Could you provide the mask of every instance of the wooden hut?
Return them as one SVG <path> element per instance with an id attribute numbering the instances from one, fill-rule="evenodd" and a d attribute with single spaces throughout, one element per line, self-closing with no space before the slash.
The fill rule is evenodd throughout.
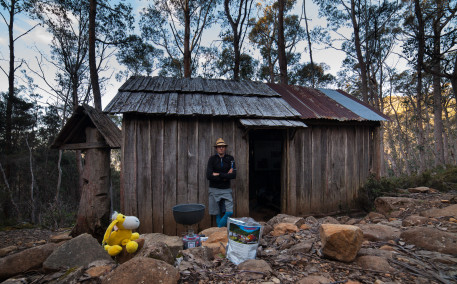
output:
<path id="1" fill-rule="evenodd" d="M 121 211 L 126 214 L 138 216 L 141 222 L 140 232 L 160 232 L 170 235 L 179 234 L 186 229 L 175 223 L 172 213 L 172 206 L 183 203 L 197 203 L 208 204 L 208 183 L 205 174 L 208 157 L 214 153 L 213 145 L 220 136 L 229 144 L 228 153 L 234 156 L 237 164 L 237 178 L 232 183 L 235 204 L 234 217 L 252 216 L 258 219 L 279 212 L 298 215 L 339 211 L 351 208 L 358 189 L 370 173 L 377 170 L 377 148 L 374 138 L 381 121 L 387 119 L 383 115 L 340 92 L 274 85 L 247 81 L 240 82 L 197 78 L 132 77 L 120 88 L 118 93 L 106 108 L 105 112 L 123 114 L 122 135 Z M 207 213 L 199 225 L 200 229 L 210 227 L 214 222 Z M 348 105 L 342 97 L 352 100 Z M 364 110 L 357 114 L 356 108 Z"/>

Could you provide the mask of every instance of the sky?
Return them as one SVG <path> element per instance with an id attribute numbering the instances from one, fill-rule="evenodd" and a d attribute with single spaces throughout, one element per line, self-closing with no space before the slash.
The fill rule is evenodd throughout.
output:
<path id="1" fill-rule="evenodd" d="M 15 43 L 15 49 L 16 59 L 26 61 L 32 68 L 37 69 L 36 61 L 40 56 L 38 50 L 42 53 L 49 55 L 52 36 L 48 33 L 44 27 L 38 26 L 26 35 L 18 39 Z M 340 69 L 345 56 L 343 52 L 325 48 L 321 46 L 313 45 L 313 57 L 315 62 L 319 63 L 324 62 L 330 67 L 329 73 L 336 75 Z M 119 88 L 123 83 L 115 80 L 113 75 L 124 68 L 117 63 L 115 57 L 112 57 L 108 64 L 111 70 L 106 75 L 112 74 L 112 79 L 109 80 L 107 87 L 102 98 L 102 104 L 104 108 L 114 96 Z M 8 30 L 2 18 L 0 18 L 0 66 L 8 73 L 8 60 L 9 56 L 8 45 Z M 306 1 L 306 8 L 310 29 L 317 25 L 326 26 L 325 19 L 319 18 L 317 6 L 311 1 Z M 15 26 L 14 33 L 16 37 L 37 24 L 38 22 L 24 15 L 19 15 L 15 20 Z M 212 40 L 218 39 L 219 29 L 213 28 L 206 31 L 203 38 L 203 45 L 208 46 Z M 148 5 L 150 1 L 144 0 L 129 1 L 134 8 L 134 12 L 138 15 L 142 8 Z M 7 75 L 0 69 L 0 92 L 6 92 L 8 89 Z M 305 41 L 297 47 L 296 52 L 303 52 L 301 62 L 309 62 L 309 54 L 304 51 Z M 54 98 L 41 90 L 40 93 L 44 98 L 39 102 L 44 105 L 54 102 Z M 292 13 L 301 15 L 303 1 L 296 1 L 298 2 Z M 47 88 L 41 79 L 34 77 L 34 83 L 45 89 Z M 55 70 L 50 66 L 44 71 L 52 76 L 55 72 Z M 26 84 L 25 79 L 19 76 L 17 84 Z M 260 54 L 253 54 L 260 61 Z M 6 16 L 5 11 L 1 9 L 1 13 Z M 23 64 L 21 69 L 25 69 L 25 65 Z M 19 69 L 16 74 L 20 75 Z"/>

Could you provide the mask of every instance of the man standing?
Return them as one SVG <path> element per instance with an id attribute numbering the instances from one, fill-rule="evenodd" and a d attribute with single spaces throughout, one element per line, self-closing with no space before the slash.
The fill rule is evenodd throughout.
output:
<path id="1" fill-rule="evenodd" d="M 218 227 L 222 227 L 226 226 L 228 218 L 233 215 L 233 203 L 232 190 L 230 184 L 230 180 L 236 178 L 236 170 L 234 158 L 230 155 L 226 154 L 227 143 L 220 137 L 216 142 L 215 146 L 217 154 L 210 157 L 208 161 L 206 174 L 209 181 L 209 211 L 210 215 L 216 215 L 216 219 Z"/>

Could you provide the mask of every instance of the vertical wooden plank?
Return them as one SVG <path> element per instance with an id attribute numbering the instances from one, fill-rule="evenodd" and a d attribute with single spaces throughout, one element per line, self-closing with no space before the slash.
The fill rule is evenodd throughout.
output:
<path id="1" fill-rule="evenodd" d="M 312 158 L 313 154 L 312 149 L 312 131 L 309 127 L 304 129 L 300 129 L 303 148 L 303 152 L 302 156 L 303 162 L 303 173 L 302 171 L 304 198 L 303 205 L 302 214 L 311 214 L 312 200 Z"/>
<path id="2" fill-rule="evenodd" d="M 314 213 L 318 212 L 322 212 L 322 196 L 325 194 L 323 184 L 323 180 L 324 172 L 322 171 L 323 163 L 323 157 L 324 155 L 322 151 L 323 146 L 322 143 L 322 127 L 313 127 L 312 130 L 312 181 L 312 195 L 311 212 Z"/>
<path id="3" fill-rule="evenodd" d="M 176 204 L 184 204 L 188 203 L 188 169 L 187 171 L 188 163 L 188 121 L 185 119 L 179 119 L 177 122 L 177 170 L 176 174 L 177 174 Z M 186 226 L 177 223 L 177 232 L 178 236 L 186 232 Z"/>
<path id="4" fill-rule="evenodd" d="M 299 170 L 297 167 L 298 163 L 300 163 L 300 158 L 296 156 L 300 154 L 299 145 L 296 145 L 296 143 L 299 139 L 290 140 L 288 137 L 284 137 L 284 146 L 288 145 L 283 152 L 283 156 L 289 156 L 291 166 L 288 169 L 289 172 L 288 177 L 288 187 L 289 188 L 285 189 L 287 197 L 286 196 L 287 204 L 286 213 L 290 215 L 297 215 L 297 175 L 300 175 Z"/>
<path id="5" fill-rule="evenodd" d="M 235 125 L 234 134 L 235 156 L 237 171 L 237 176 L 235 181 L 233 182 L 236 186 L 235 206 L 237 213 L 236 217 L 246 217 L 250 215 L 249 208 L 249 142 L 249 138 L 247 137 L 243 138 L 244 131 L 239 127 Z"/>
<path id="6" fill-rule="evenodd" d="M 298 141 L 294 144 L 297 150 L 296 153 L 297 162 L 296 169 L 297 175 L 296 173 L 297 187 L 297 215 L 300 216 L 304 214 L 308 207 L 308 203 L 307 192 L 308 188 L 306 188 L 305 181 L 305 176 L 310 173 L 304 168 L 306 167 L 304 159 L 305 159 L 304 152 L 305 152 L 305 148 L 304 133 L 302 129 L 296 131 L 295 138 Z"/>
<path id="7" fill-rule="evenodd" d="M 151 119 L 150 124 L 151 156 L 150 154 L 151 164 L 151 188 L 153 192 L 152 199 L 153 197 L 153 210 L 152 214 L 153 224 L 153 232 L 158 233 L 164 233 L 164 190 L 163 186 L 164 184 L 163 179 L 164 153 L 163 149 L 164 137 L 164 123 L 163 119 Z"/>
<path id="8" fill-rule="evenodd" d="M 120 184 L 120 210 L 121 212 L 125 212 L 125 203 L 124 199 L 125 195 L 126 181 L 126 172 L 128 168 L 125 167 L 127 160 L 125 159 L 126 155 L 129 151 L 129 145 L 130 145 L 128 141 L 128 124 L 124 114 L 122 121 L 122 129 L 125 131 L 122 131 L 122 137 L 121 158 L 121 163 Z"/>
<path id="9" fill-rule="evenodd" d="M 212 123 L 207 119 L 198 119 L 198 167 L 199 171 L 198 176 L 198 203 L 204 204 L 206 208 L 205 211 L 205 215 L 203 219 L 199 224 L 199 230 L 205 229 L 211 227 L 211 216 L 209 215 L 208 204 L 208 192 L 209 182 L 206 177 L 206 172 L 207 162 L 209 158 L 212 153 L 212 137 L 211 133 Z"/>
<path id="10" fill-rule="evenodd" d="M 140 221 L 140 233 L 152 232 L 152 189 L 149 187 L 151 170 L 149 147 L 149 121 L 141 117 L 140 119 L 136 120 L 138 125 L 135 135 L 137 140 L 137 147 L 138 151 L 137 160 L 137 175 L 138 209 L 138 217 Z"/>
<path id="11" fill-rule="evenodd" d="M 205 176 L 204 172 L 199 171 L 198 162 L 198 124 L 196 119 L 192 119 L 188 121 L 187 128 L 188 126 L 187 135 L 187 184 L 187 190 L 188 188 L 187 197 L 187 203 L 198 203 L 199 196 L 198 183 L 198 176 L 201 175 Z M 193 229 L 196 233 L 198 230 L 198 224 L 193 226 Z"/>
<path id="12" fill-rule="evenodd" d="M 352 126 L 347 127 L 347 131 L 346 156 L 345 166 L 346 172 L 345 170 L 346 182 L 346 190 L 345 203 L 348 208 L 353 208 L 353 199 L 355 198 L 354 193 L 356 189 L 356 185 L 355 180 L 356 180 L 355 171 L 355 154 L 356 156 L 355 147 L 355 128 Z"/>
<path id="13" fill-rule="evenodd" d="M 178 124 L 176 120 L 172 119 L 168 119 L 164 121 L 164 151 L 163 155 L 164 163 L 164 207 L 163 211 L 164 219 L 164 233 L 168 235 L 176 235 L 177 232 L 176 227 L 176 223 L 173 217 L 172 208 L 176 204 L 177 186 L 177 132 Z"/>
<path id="14" fill-rule="evenodd" d="M 122 213 L 128 215 L 137 215 L 137 186 L 136 182 L 137 162 L 136 164 L 137 154 L 136 136 L 135 134 L 137 126 L 136 120 L 130 117 L 126 119 L 125 128 L 124 159 L 124 177 L 123 204 Z"/>

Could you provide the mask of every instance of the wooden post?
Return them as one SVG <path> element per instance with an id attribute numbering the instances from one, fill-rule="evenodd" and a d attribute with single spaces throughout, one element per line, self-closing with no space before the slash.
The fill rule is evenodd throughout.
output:
<path id="1" fill-rule="evenodd" d="M 110 179 L 110 148 L 96 148 L 94 149 L 87 149 L 85 155 L 85 163 L 83 171 L 83 185 L 76 224 L 71 233 L 73 237 L 77 236 L 84 233 L 89 233 L 94 237 L 101 241 L 110 221 L 110 199 L 109 195 Z M 104 142 L 104 139 L 98 130 L 94 128 L 86 128 L 86 142 Z"/>

